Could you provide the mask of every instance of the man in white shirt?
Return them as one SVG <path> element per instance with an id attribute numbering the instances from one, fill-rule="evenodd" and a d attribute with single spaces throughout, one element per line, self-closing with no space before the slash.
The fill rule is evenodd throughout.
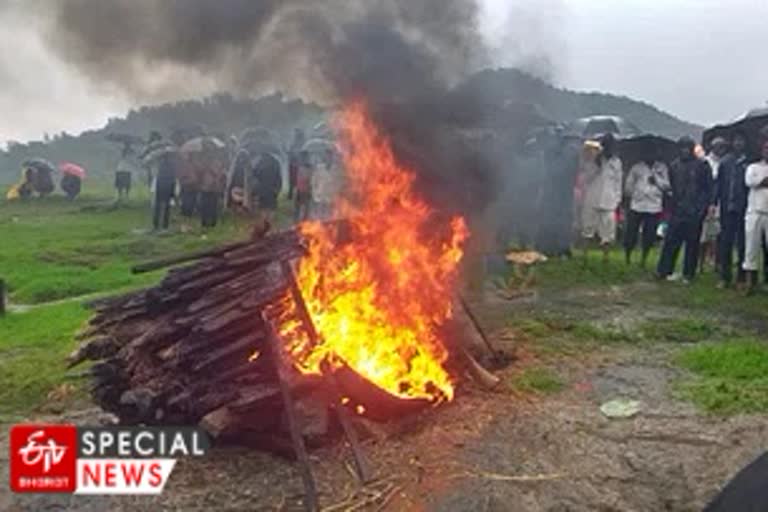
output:
<path id="1" fill-rule="evenodd" d="M 621 201 L 622 187 L 622 162 L 615 154 L 615 138 L 609 133 L 601 138 L 602 151 L 595 161 L 589 161 L 585 162 L 582 169 L 585 189 L 582 213 L 582 235 L 585 240 L 584 254 L 586 259 L 588 248 L 588 242 L 596 236 L 599 238 L 605 261 L 607 261 L 610 247 L 615 240 L 616 232 L 616 222 L 615 217 L 616 209 Z"/>
<path id="2" fill-rule="evenodd" d="M 654 147 L 645 161 L 638 162 L 630 169 L 625 186 L 625 194 L 629 199 L 629 207 L 627 212 L 624 241 L 626 263 L 630 265 L 632 252 L 637 244 L 641 227 L 642 227 L 641 256 L 641 267 L 645 268 L 649 252 L 656 239 L 659 216 L 663 208 L 664 193 L 670 189 L 668 169 L 665 163 L 659 160 L 658 149 Z"/>
<path id="3" fill-rule="evenodd" d="M 745 224 L 746 247 L 743 268 L 748 276 L 748 293 L 752 293 L 756 287 L 760 256 L 762 252 L 763 239 L 768 237 L 768 139 L 762 143 L 761 152 L 762 160 L 748 166 L 746 171 L 745 182 L 749 190 L 748 203 Z"/>

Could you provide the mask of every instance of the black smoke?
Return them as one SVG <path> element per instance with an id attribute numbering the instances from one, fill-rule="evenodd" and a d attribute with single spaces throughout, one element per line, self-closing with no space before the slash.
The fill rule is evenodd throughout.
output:
<path id="1" fill-rule="evenodd" d="M 349 93 L 351 89 L 364 88 L 373 96 L 386 89 L 388 95 L 400 95 L 433 87 L 460 76 L 481 59 L 485 52 L 477 28 L 478 7 L 473 0 L 197 0 L 62 0 L 51 5 L 53 26 L 49 32 L 51 47 L 92 77 L 109 82 L 138 96 L 150 96 L 165 87 L 183 87 L 171 71 L 190 71 L 211 77 L 221 89 L 250 94 L 270 85 L 333 99 Z"/>
<path id="2" fill-rule="evenodd" d="M 114 0 L 63 0 L 51 4 L 52 25 L 48 38 L 52 49 L 97 83 L 108 84 L 140 100 L 194 90 L 196 82 L 238 94 L 253 95 L 277 89 L 324 102 L 332 106 L 361 96 L 367 100 L 377 122 L 391 138 L 398 156 L 416 170 L 424 193 L 445 208 L 467 212 L 478 209 L 491 200 L 497 173 L 483 152 L 457 135 L 457 129 L 477 121 L 485 114 L 473 98 L 458 97 L 450 92 L 453 85 L 486 62 L 486 52 L 478 27 L 479 8 L 474 0 Z"/>

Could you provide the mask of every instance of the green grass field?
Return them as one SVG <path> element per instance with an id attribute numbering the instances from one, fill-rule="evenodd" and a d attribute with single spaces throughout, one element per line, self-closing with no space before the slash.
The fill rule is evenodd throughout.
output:
<path id="1" fill-rule="evenodd" d="M 0 202 L 0 275 L 9 288 L 9 313 L 0 318 L 0 420 L 21 417 L 40 408 L 61 407 L 83 397 L 80 381 L 67 379 L 63 359 L 76 346 L 72 336 L 90 315 L 81 303 L 96 294 L 110 294 L 153 284 L 162 277 L 163 271 L 139 275 L 130 274 L 130 267 L 139 262 L 179 254 L 247 237 L 250 228 L 244 220 L 225 216 L 217 228 L 203 233 L 196 218 L 182 221 L 175 211 L 170 232 L 161 236 L 150 232 L 150 215 L 146 190 L 137 190 L 138 196 L 123 206 L 115 207 L 108 187 L 90 185 L 74 203 L 57 196 L 23 202 Z M 674 307 L 692 312 L 675 319 L 642 323 L 626 328 L 621 325 L 602 325 L 584 318 L 571 318 L 538 310 L 520 315 L 509 314 L 506 321 L 534 343 L 542 359 L 534 368 L 521 368 L 511 386 L 520 391 L 554 394 L 566 385 L 546 361 L 547 357 L 579 357 L 586 349 L 624 345 L 629 346 L 661 342 L 674 343 L 708 342 L 706 350 L 736 350 L 723 341 L 734 338 L 733 329 L 722 327 L 720 318 L 735 314 L 741 323 L 764 320 L 768 307 L 768 295 L 746 298 L 733 291 L 716 290 L 711 272 L 689 287 L 676 284 L 652 284 L 647 272 L 626 265 L 617 250 L 605 266 L 596 253 L 586 266 L 580 258 L 565 261 L 553 260 L 541 266 L 538 275 L 540 289 L 558 292 L 585 288 L 599 295 L 619 285 L 637 286 L 630 300 L 655 308 Z M 740 352 L 721 357 L 706 351 L 698 356 L 682 356 L 678 362 L 698 376 L 680 384 L 683 395 L 711 411 L 768 410 L 765 379 L 716 373 L 712 368 L 721 363 L 738 367 L 739 358 L 762 357 L 757 340 Z M 285 224 L 289 207 L 286 203 L 281 210 L 279 220 Z M 731 400 L 739 405 L 730 408 L 717 405 Z M 697 357 L 707 360 L 711 366 L 693 360 Z"/>
<path id="2" fill-rule="evenodd" d="M 32 304 L 46 302 L 99 292 L 110 292 L 154 282 L 158 275 L 132 275 L 128 270 L 136 262 L 185 252 L 246 236 L 246 225 L 238 226 L 227 216 L 218 227 L 203 236 L 196 219 L 186 220 L 189 232 L 179 232 L 181 225 L 177 215 L 175 228 L 168 235 L 160 236 L 147 232 L 152 223 L 148 204 L 145 200 L 135 200 L 116 208 L 110 198 L 86 195 L 73 202 L 57 197 L 19 202 L 0 203 L 0 236 L 4 242 L 0 255 L 0 276 L 6 280 L 13 303 Z"/>
<path id="3" fill-rule="evenodd" d="M 703 409 L 715 413 L 768 412 L 768 344 L 752 339 L 735 339 L 715 344 L 701 345 L 681 352 L 677 359 L 678 364 L 692 372 L 694 376 L 684 380 L 677 385 L 680 395 L 691 400 Z"/>
<path id="4" fill-rule="evenodd" d="M 86 320 L 88 313 L 78 302 L 68 302 L 36 308 L 22 313 L 12 313 L 0 318 L 0 422 L 14 421 L 46 403 L 55 409 L 62 408 L 82 396 L 80 385 L 73 383 L 67 386 L 64 359 L 74 347 L 73 334 Z M 62 392 L 55 396 L 48 396 L 57 389 Z"/>
<path id="5" fill-rule="evenodd" d="M 69 384 L 65 377 L 64 358 L 74 347 L 73 335 L 90 313 L 81 305 L 85 299 L 102 294 L 111 294 L 154 284 L 164 275 L 163 271 L 134 275 L 129 268 L 139 262 L 185 253 L 226 242 L 247 238 L 250 228 L 245 220 L 226 215 L 215 229 L 203 232 L 197 219 L 182 219 L 175 210 L 172 216 L 171 228 L 167 234 L 158 235 L 150 232 L 151 222 L 147 191 L 142 189 L 127 203 L 116 208 L 108 187 L 95 184 L 72 203 L 60 196 L 25 201 L 0 202 L 0 278 L 4 279 L 9 292 L 8 301 L 9 313 L 0 318 L 0 420 L 11 415 L 23 415 L 51 401 L 47 394 Z M 55 401 L 67 403 L 58 395 Z M 285 220 L 286 212 L 282 211 L 280 219 Z"/>

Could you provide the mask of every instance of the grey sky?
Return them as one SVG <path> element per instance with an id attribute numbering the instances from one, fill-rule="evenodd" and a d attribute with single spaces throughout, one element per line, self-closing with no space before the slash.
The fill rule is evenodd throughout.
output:
<path id="1" fill-rule="evenodd" d="M 495 50 L 494 55 L 497 65 L 520 65 L 554 80 L 558 85 L 581 90 L 600 90 L 645 100 L 684 119 L 704 124 L 728 120 L 751 107 L 768 102 L 768 68 L 764 54 L 768 47 L 768 0 L 501 0 L 480 0 L 486 8 L 482 26 Z M 132 103 L 118 92 L 91 84 L 75 70 L 51 55 L 38 35 L 46 30 L 44 17 L 13 9 L 20 0 L 0 0 L 0 117 L 0 142 L 41 138 L 43 133 L 76 132 L 102 125 L 110 115 L 122 115 Z"/>
<path id="2" fill-rule="evenodd" d="M 515 64 L 514 49 L 527 44 L 521 39 L 529 35 L 536 43 L 528 43 L 528 51 L 538 50 L 547 54 L 553 64 L 553 79 L 559 84 L 569 88 L 610 92 L 647 101 L 684 119 L 706 125 L 731 119 L 751 108 L 768 102 L 768 68 L 765 64 L 768 47 L 768 0 L 538 0 L 527 2 L 500 0 L 483 0 L 493 14 L 488 22 L 494 33 L 505 31 L 512 42 L 501 49 L 500 60 Z M 511 18 L 504 14 L 512 9 Z"/>

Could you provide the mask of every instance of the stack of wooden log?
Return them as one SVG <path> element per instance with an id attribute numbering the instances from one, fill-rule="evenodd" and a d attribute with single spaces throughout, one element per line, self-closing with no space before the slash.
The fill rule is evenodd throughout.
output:
<path id="1" fill-rule="evenodd" d="M 287 295 L 288 284 L 280 264 L 300 257 L 305 251 L 299 235 L 293 230 L 252 242 L 226 246 L 187 266 L 173 268 L 158 286 L 93 303 L 96 313 L 80 336 L 85 341 L 69 357 L 70 366 L 87 360 L 95 361 L 89 371 L 92 378 L 92 396 L 102 408 L 117 415 L 122 423 L 171 424 L 204 424 L 216 436 L 245 436 L 279 432 L 282 419 L 280 393 L 272 357 L 265 343 L 267 331 L 262 314 L 266 306 L 276 304 Z M 319 390 L 316 379 L 288 371 L 286 378 L 295 396 Z"/>

